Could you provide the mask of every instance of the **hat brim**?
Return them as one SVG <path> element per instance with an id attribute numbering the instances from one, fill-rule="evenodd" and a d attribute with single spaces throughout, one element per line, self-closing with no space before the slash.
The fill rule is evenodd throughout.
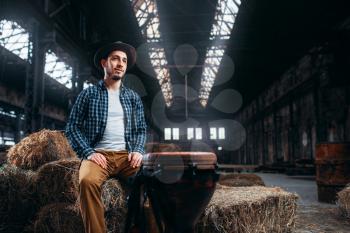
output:
<path id="1" fill-rule="evenodd" d="M 109 54 L 113 51 L 117 51 L 116 50 L 125 52 L 127 56 L 127 70 L 128 70 L 132 67 L 133 67 L 136 62 L 136 51 L 134 47 L 128 44 L 118 41 L 119 42 L 114 42 L 106 45 L 99 49 L 98 50 L 95 54 L 94 59 L 94 64 L 98 69 L 102 69 L 101 60 L 107 58 Z"/>

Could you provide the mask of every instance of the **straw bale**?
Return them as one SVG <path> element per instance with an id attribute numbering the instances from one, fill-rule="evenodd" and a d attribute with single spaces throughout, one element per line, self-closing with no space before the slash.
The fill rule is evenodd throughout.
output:
<path id="1" fill-rule="evenodd" d="M 45 164 L 38 169 L 37 173 L 38 173 L 36 181 L 37 192 L 42 206 L 51 203 L 64 202 L 75 203 L 78 196 L 79 185 L 78 182 L 78 171 L 80 163 L 80 160 L 76 159 L 66 159 L 52 162 Z"/>
<path id="2" fill-rule="evenodd" d="M 123 231 L 125 221 L 127 212 L 127 208 L 126 201 L 127 194 L 125 190 L 125 186 L 122 186 L 118 180 L 114 179 L 108 179 L 102 186 L 102 199 L 105 209 L 105 217 L 108 233 L 122 233 Z"/>
<path id="3" fill-rule="evenodd" d="M 279 188 L 270 188 L 258 186 L 246 187 L 234 187 L 222 186 L 214 192 L 213 197 L 197 225 L 196 232 L 199 233 L 248 233 L 283 233 L 292 232 L 295 224 L 295 218 L 298 195 L 286 192 Z"/>
<path id="4" fill-rule="evenodd" d="M 348 186 L 344 188 L 344 189 L 337 193 L 337 201 L 336 203 L 339 208 L 342 215 L 347 218 L 350 218 L 350 187 Z"/>
<path id="5" fill-rule="evenodd" d="M 0 232 L 5 232 L 9 233 L 16 232 L 21 232 L 25 225 L 27 225 L 34 215 L 36 211 L 39 207 L 34 191 L 34 180 L 36 175 L 34 171 L 23 170 L 14 166 L 6 164 L 0 168 Z"/>
<path id="6" fill-rule="evenodd" d="M 229 186 L 235 187 L 252 186 L 265 186 L 265 184 L 262 179 L 258 175 L 254 174 L 250 174 L 232 173 L 222 173 L 220 176 L 219 184 Z"/>
<path id="7" fill-rule="evenodd" d="M 84 233 L 84 229 L 82 219 L 79 210 L 78 206 L 68 203 L 52 203 L 41 208 L 37 215 L 35 220 L 33 224 L 33 232 L 36 233 Z"/>
<path id="8" fill-rule="evenodd" d="M 65 203 L 54 203 L 47 205 L 41 209 L 32 227 L 34 233 L 53 232 L 60 232 L 58 228 L 65 229 L 64 232 L 82 232 L 79 230 L 83 228 L 81 217 L 79 210 L 79 200 L 75 200 L 75 204 Z M 127 212 L 126 203 L 126 196 L 125 189 L 117 179 L 109 179 L 101 186 L 102 194 L 102 201 L 104 205 L 106 225 L 109 233 L 122 233 Z"/>
<path id="9" fill-rule="evenodd" d="M 18 143 L 9 149 L 7 156 L 8 163 L 12 164 L 24 169 L 36 170 L 42 165 L 49 162 L 65 158 L 69 158 L 76 157 L 76 155 L 72 149 L 63 133 L 59 131 L 54 131 L 45 129 L 38 132 L 31 134 L 23 139 Z"/>

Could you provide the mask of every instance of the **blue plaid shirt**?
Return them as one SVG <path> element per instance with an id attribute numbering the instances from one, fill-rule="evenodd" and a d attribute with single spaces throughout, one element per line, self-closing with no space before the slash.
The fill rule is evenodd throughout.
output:
<path id="1" fill-rule="evenodd" d="M 91 154 L 95 152 L 93 148 L 102 138 L 107 124 L 108 104 L 108 93 L 103 80 L 100 80 L 98 84 L 83 90 L 79 95 L 72 109 L 66 128 L 65 132 L 68 140 L 73 149 L 77 154 L 79 158 L 86 158 Z M 124 113 L 124 133 L 127 152 L 139 152 L 143 154 L 145 153 L 144 148 L 146 137 L 146 124 L 144 116 L 144 112 L 142 102 L 138 94 L 130 89 L 121 84 L 120 89 L 120 100 Z"/>

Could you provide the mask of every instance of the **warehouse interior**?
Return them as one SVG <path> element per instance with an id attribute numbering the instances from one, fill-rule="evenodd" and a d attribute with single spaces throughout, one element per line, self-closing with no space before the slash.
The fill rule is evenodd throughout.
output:
<path id="1" fill-rule="evenodd" d="M 148 152 L 159 150 L 194 151 L 214 152 L 217 156 L 219 167 L 224 171 L 274 173 L 315 177 L 317 167 L 315 163 L 319 147 L 323 145 L 338 145 L 345 154 L 350 151 L 347 144 L 350 140 L 350 1 L 312 0 L 307 1 L 249 0 L 101 0 L 0 0 L 0 149 L 4 152 L 30 134 L 45 129 L 64 131 L 72 107 L 79 93 L 84 89 L 97 83 L 102 77 L 102 73 L 93 64 L 94 53 L 103 45 L 114 41 L 123 41 L 137 48 L 137 63 L 123 78 L 124 84 L 138 93 L 142 99 L 147 125 L 147 135 L 146 148 Z M 349 162 L 345 161 L 343 184 L 336 184 L 338 189 L 350 182 Z M 316 181 L 308 183 L 316 190 Z M 269 181 L 270 174 L 261 176 Z M 344 230 L 325 232 L 348 232 Z M 7 159 L 2 155 L 1 163 Z"/>

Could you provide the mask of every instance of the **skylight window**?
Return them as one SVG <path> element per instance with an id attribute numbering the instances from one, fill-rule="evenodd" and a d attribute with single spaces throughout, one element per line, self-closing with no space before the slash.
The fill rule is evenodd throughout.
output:
<path id="1" fill-rule="evenodd" d="M 209 39 L 213 41 L 213 45 L 208 48 L 204 65 L 201 82 L 201 86 L 199 96 L 200 102 L 203 107 L 207 106 L 208 99 L 217 74 L 219 70 L 220 64 L 225 51 L 226 47 L 223 43 L 216 43 L 220 41 L 229 39 L 231 34 L 240 3 L 240 0 L 219 0 L 216 10 L 214 21 Z"/>
<path id="2" fill-rule="evenodd" d="M 159 29 L 159 18 L 156 4 L 156 0 L 130 0 L 137 20 L 142 34 L 145 38 L 148 43 L 161 43 L 161 37 Z M 172 95 L 172 88 L 169 71 L 167 67 L 167 62 L 164 48 L 158 46 L 154 47 L 150 46 L 148 53 L 151 61 L 151 63 L 154 69 L 162 91 L 165 101 L 165 102 L 168 107 L 171 105 L 173 96 Z"/>
<path id="3" fill-rule="evenodd" d="M 45 71 L 46 74 L 55 79 L 59 82 L 64 85 L 68 88 L 72 88 L 72 80 L 71 82 L 72 74 L 72 67 L 67 64 L 59 59 L 54 52 L 53 52 L 49 50 L 46 54 Z"/>
<path id="4" fill-rule="evenodd" d="M 140 28 L 143 35 L 147 40 L 147 42 L 159 42 L 160 40 L 159 23 L 159 19 L 156 4 L 154 0 L 131 0 L 138 23 Z"/>
<path id="5" fill-rule="evenodd" d="M 0 45 L 10 51 L 14 54 L 25 60 L 28 60 L 28 52 L 30 48 L 31 50 L 31 44 L 29 41 L 29 33 L 22 27 L 17 23 L 13 21 L 4 20 L 0 20 Z"/>
<path id="6" fill-rule="evenodd" d="M 172 96 L 172 90 L 170 76 L 169 70 L 166 68 L 167 64 L 167 62 L 165 56 L 165 50 L 162 48 L 150 48 L 149 54 L 151 62 L 157 76 L 158 81 L 160 85 L 165 101 L 167 106 L 171 106 Z"/>
<path id="7" fill-rule="evenodd" d="M 214 83 L 216 75 L 217 74 L 219 69 L 220 63 L 224 54 L 224 50 L 223 46 L 212 46 L 212 47 L 208 49 L 206 58 L 204 64 L 204 65 L 201 82 L 201 88 L 199 96 L 200 101 L 203 106 L 205 106 L 209 97 L 210 92 Z"/>
<path id="8" fill-rule="evenodd" d="M 218 39 L 229 39 L 230 37 L 238 10 L 238 8 L 240 4 L 240 0 L 219 0 L 218 2 L 218 6 L 216 9 L 215 19 L 211 32 L 210 40 Z"/>

